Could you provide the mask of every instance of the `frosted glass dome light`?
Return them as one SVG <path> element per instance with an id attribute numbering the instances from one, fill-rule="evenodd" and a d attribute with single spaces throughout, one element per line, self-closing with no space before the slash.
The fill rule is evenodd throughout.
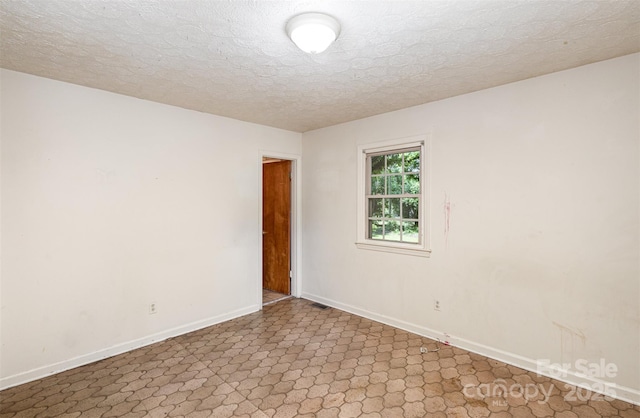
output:
<path id="1" fill-rule="evenodd" d="M 328 48 L 337 38 L 340 32 L 340 24 L 335 18 L 321 13 L 305 13 L 294 17 L 287 23 L 286 30 L 288 35 L 295 44 L 303 51 L 312 54 L 319 54 Z"/>

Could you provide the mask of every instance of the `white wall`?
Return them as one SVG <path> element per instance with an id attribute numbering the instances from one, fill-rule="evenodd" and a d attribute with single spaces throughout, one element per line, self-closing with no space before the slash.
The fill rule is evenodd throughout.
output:
<path id="1" fill-rule="evenodd" d="M 259 309 L 257 283 L 261 276 L 260 187 L 260 150 L 299 155 L 301 151 L 301 134 L 209 115 L 10 71 L 1 70 L 1 183 L 2 198 L 1 335 L 0 388 L 15 384 L 154 341 Z M 148 304 L 155 301 L 159 312 L 148 315 Z"/>
<path id="2" fill-rule="evenodd" d="M 303 296 L 440 339 L 447 333 L 453 343 L 535 371 L 536 360 L 570 363 L 574 372 L 576 359 L 617 364 L 620 372 L 612 379 L 618 396 L 640 403 L 640 315 L 639 228 L 640 56 L 636 54 L 303 134 L 304 233 Z M 356 149 L 360 144 L 427 133 L 431 140 L 430 171 L 431 259 L 356 249 Z M 445 200 L 451 201 L 450 231 L 445 233 Z M 441 312 L 433 310 L 433 299 L 441 300 Z M 565 379 L 579 383 L 582 379 L 570 373 Z"/>

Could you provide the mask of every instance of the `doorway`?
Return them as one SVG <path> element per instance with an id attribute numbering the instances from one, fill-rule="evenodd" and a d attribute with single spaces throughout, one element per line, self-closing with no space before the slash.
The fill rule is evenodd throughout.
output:
<path id="1" fill-rule="evenodd" d="M 292 186 L 292 161 L 275 158 L 264 157 L 262 163 L 262 254 L 262 304 L 266 305 L 291 296 L 292 264 L 292 232 Z"/>

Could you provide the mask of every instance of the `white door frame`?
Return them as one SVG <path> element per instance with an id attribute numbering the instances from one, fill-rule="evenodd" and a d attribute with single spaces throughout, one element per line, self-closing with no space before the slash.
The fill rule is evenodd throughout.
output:
<path id="1" fill-rule="evenodd" d="M 301 216 L 302 199 L 301 184 L 301 155 L 278 152 L 266 151 L 261 150 L 259 153 L 259 186 L 260 194 L 259 205 L 260 209 L 259 214 L 259 221 L 260 227 L 256 233 L 260 238 L 261 247 L 259 253 L 259 276 L 257 281 L 258 307 L 262 310 L 262 282 L 263 278 L 262 249 L 262 234 L 263 228 L 262 221 L 263 217 L 262 182 L 263 172 L 262 167 L 264 158 L 274 158 L 292 161 L 291 196 L 291 233 L 290 237 L 291 253 L 291 270 L 292 274 L 291 283 L 291 295 L 295 297 L 300 297 L 302 293 L 302 279 L 301 275 L 302 257 L 302 246 L 301 233 L 302 229 Z"/>

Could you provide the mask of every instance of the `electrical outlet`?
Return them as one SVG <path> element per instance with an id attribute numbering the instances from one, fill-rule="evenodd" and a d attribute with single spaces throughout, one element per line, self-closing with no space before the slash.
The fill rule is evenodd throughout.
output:
<path id="1" fill-rule="evenodd" d="M 149 305 L 149 314 L 156 314 L 157 312 L 157 306 L 155 302 Z"/>
<path id="2" fill-rule="evenodd" d="M 440 305 L 440 304 L 439 300 L 434 300 L 434 310 L 439 311 L 441 310 Z"/>

